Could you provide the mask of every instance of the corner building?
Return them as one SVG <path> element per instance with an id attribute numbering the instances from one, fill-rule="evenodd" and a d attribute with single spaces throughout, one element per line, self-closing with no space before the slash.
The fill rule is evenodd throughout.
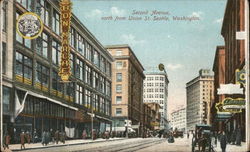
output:
<path id="1" fill-rule="evenodd" d="M 101 133 L 106 130 L 110 130 L 111 124 L 110 113 L 111 115 L 111 62 L 113 62 L 113 58 L 102 45 L 78 19 L 73 13 L 71 18 L 70 39 L 70 46 L 71 50 L 70 57 L 71 70 L 72 74 L 68 83 L 63 83 L 58 75 L 61 54 L 60 19 L 59 1 L 35 0 L 5 0 L 6 10 L 6 18 L 4 18 L 6 25 L 6 30 L 2 32 L 5 36 L 3 42 L 6 47 L 4 47 L 3 62 L 3 79 L 4 127 L 4 132 L 9 132 L 12 137 L 12 143 L 17 142 L 21 130 L 29 131 L 32 135 L 36 128 L 39 138 L 44 130 L 56 130 L 65 131 L 68 138 L 79 138 L 84 129 L 90 137 L 91 133 L 91 120 L 90 115 L 92 112 L 96 115 L 93 119 L 93 127 L 96 131 Z M 45 25 L 42 33 L 38 38 L 31 40 L 22 38 L 16 31 L 16 20 L 19 16 L 28 11 L 34 12 L 39 15 Z M 20 104 L 25 106 L 19 114 Z"/>
<path id="2" fill-rule="evenodd" d="M 131 121 L 132 125 L 127 128 L 135 130 L 138 136 L 142 136 L 143 126 L 143 85 L 143 81 L 145 77 L 143 73 L 144 69 L 143 67 L 132 50 L 129 46 L 125 44 L 126 45 L 116 45 L 106 46 L 107 49 L 116 61 L 112 63 L 112 110 L 113 130 L 117 133 L 122 133 L 126 130 L 125 124 L 125 120 Z"/>

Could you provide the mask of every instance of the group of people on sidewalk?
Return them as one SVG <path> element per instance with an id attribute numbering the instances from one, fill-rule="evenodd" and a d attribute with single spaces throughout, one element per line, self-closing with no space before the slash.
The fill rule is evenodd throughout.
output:
<path id="1" fill-rule="evenodd" d="M 22 130 L 20 135 L 20 139 L 21 149 L 25 149 L 25 143 L 26 143 L 30 144 L 31 140 L 31 135 L 28 130 L 27 132 L 26 130 L 26 132 L 23 130 Z M 9 149 L 9 145 L 11 140 L 11 137 L 7 132 L 4 136 L 3 142 L 3 146 L 4 150 L 7 149 Z"/>

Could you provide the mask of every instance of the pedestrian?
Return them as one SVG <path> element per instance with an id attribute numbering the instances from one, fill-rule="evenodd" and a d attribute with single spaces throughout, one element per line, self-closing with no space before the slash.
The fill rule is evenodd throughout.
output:
<path id="1" fill-rule="evenodd" d="M 187 137 L 189 140 L 189 132 L 187 132 Z"/>
<path id="2" fill-rule="evenodd" d="M 240 126 L 239 126 L 236 132 L 236 144 L 237 146 L 241 146 L 241 137 L 242 139 L 241 134 L 241 130 Z"/>
<path id="3" fill-rule="evenodd" d="M 4 146 L 3 144 L 4 151 L 6 148 L 9 149 L 9 146 L 11 138 L 9 134 L 7 132 L 4 138 Z"/>
<path id="4" fill-rule="evenodd" d="M 222 134 L 220 136 L 220 143 L 222 151 L 222 152 L 226 152 L 227 138 L 227 137 L 224 131 L 222 131 Z"/>
<path id="5" fill-rule="evenodd" d="M 204 134 L 202 134 L 200 139 L 199 142 L 199 152 L 200 150 L 200 146 L 202 148 L 202 152 L 205 152 L 206 143 L 206 139 Z"/>
<path id="6" fill-rule="evenodd" d="M 109 131 L 105 131 L 105 139 L 108 140 L 109 138 Z"/>
<path id="7" fill-rule="evenodd" d="M 31 140 L 31 136 L 29 132 L 30 131 L 26 131 L 26 136 L 27 142 L 29 145 Z"/>
<path id="8" fill-rule="evenodd" d="M 54 140 L 54 134 L 53 129 L 50 129 L 50 143 L 51 141 L 54 145 L 55 138 Z"/>
<path id="9" fill-rule="evenodd" d="M 46 129 L 45 134 L 45 146 L 47 146 L 50 140 L 50 135 L 48 131 Z"/>
<path id="10" fill-rule="evenodd" d="M 42 144 L 44 147 L 45 143 L 46 134 L 45 129 L 42 134 Z"/>
<path id="11" fill-rule="evenodd" d="M 66 135 L 64 131 L 63 131 L 59 133 L 60 139 L 60 140 L 64 145 L 65 143 L 65 137 Z"/>
<path id="12" fill-rule="evenodd" d="M 59 138 L 59 131 L 58 129 L 55 133 L 55 136 L 56 144 L 58 144 Z"/>
<path id="13" fill-rule="evenodd" d="M 83 129 L 82 135 L 82 139 L 86 139 L 87 134 L 85 129 L 84 131 Z"/>
<path id="14" fill-rule="evenodd" d="M 215 141 L 215 145 L 217 148 L 217 140 L 218 136 L 217 138 L 217 132 L 214 132 Z"/>
<path id="15" fill-rule="evenodd" d="M 38 135 L 36 129 L 34 129 L 33 138 L 33 143 L 39 142 L 38 141 Z"/>
<path id="16" fill-rule="evenodd" d="M 25 141 L 26 139 L 25 138 L 26 136 L 24 131 L 22 131 L 20 135 L 21 149 L 22 151 L 23 147 L 25 150 Z"/>
<path id="17" fill-rule="evenodd" d="M 235 128 L 231 135 L 231 144 L 234 145 L 235 145 L 236 137 L 236 130 Z"/>

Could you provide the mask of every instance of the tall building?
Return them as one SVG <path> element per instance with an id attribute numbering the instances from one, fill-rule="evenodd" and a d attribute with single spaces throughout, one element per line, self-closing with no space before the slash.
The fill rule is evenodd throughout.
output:
<path id="1" fill-rule="evenodd" d="M 111 45 L 106 47 L 115 60 L 112 64 L 112 111 L 113 127 L 113 131 L 118 131 L 122 132 L 126 129 L 125 125 L 125 121 L 131 121 L 131 126 L 127 126 L 135 130 L 138 135 L 142 135 L 143 121 L 143 81 L 145 77 L 143 73 L 144 69 L 140 62 L 132 50 L 129 46 L 125 44 L 126 45 Z"/>
<path id="2" fill-rule="evenodd" d="M 222 102 L 225 97 L 225 95 L 218 95 L 217 90 L 219 87 L 220 89 L 220 84 L 225 84 L 225 47 L 223 46 L 217 46 L 215 55 L 213 67 L 214 77 L 214 99 L 212 103 L 211 112 L 212 116 L 211 120 L 214 128 L 219 131 L 222 131 L 223 124 L 222 123 L 224 122 L 216 120 L 217 110 L 215 106 L 216 106 L 216 103 L 221 102 Z"/>
<path id="3" fill-rule="evenodd" d="M 160 112 L 161 116 L 160 127 L 162 129 L 167 129 L 168 127 L 167 109 L 168 95 L 168 84 L 169 82 L 167 74 L 164 72 L 152 70 L 152 72 L 145 72 L 146 78 L 144 81 L 144 88 L 143 99 L 144 103 L 158 103 L 160 106 Z"/>
<path id="4" fill-rule="evenodd" d="M 3 123 L 4 133 L 8 132 L 12 137 L 12 142 L 19 137 L 21 130 L 29 131 L 31 134 L 35 129 L 40 137 L 44 130 L 56 130 L 65 131 L 68 137 L 75 138 L 79 138 L 83 130 L 87 130 L 88 136 L 90 136 L 92 125 L 90 116 L 92 112 L 95 114 L 93 120 L 93 129 L 102 132 L 111 127 L 111 64 L 113 58 L 102 45 L 78 19 L 76 16 L 72 15 L 71 19 L 70 38 L 70 61 L 72 74 L 68 83 L 63 83 L 58 75 L 61 51 L 60 49 L 61 45 L 60 26 L 60 16 L 59 1 L 35 0 L 4 0 L 4 20 L 3 38 L 0 42 L 3 43 L 3 107 L 4 119 Z M 28 11 L 34 12 L 38 14 L 43 22 L 44 28 L 41 34 L 38 38 L 32 40 L 22 38 L 16 31 L 16 21 L 19 16 Z"/>
<path id="5" fill-rule="evenodd" d="M 200 123 L 210 124 L 209 119 L 210 121 L 209 114 L 208 110 L 209 111 L 214 91 L 213 87 L 214 76 L 213 78 L 212 72 L 208 69 L 203 69 L 199 70 L 199 76 L 198 76 L 187 83 L 186 82 L 186 86 L 187 104 L 186 102 L 187 108 L 187 131 L 194 130 L 196 124 L 202 124 Z"/>
<path id="6" fill-rule="evenodd" d="M 181 131 L 185 132 L 186 130 L 186 109 L 187 108 L 184 107 L 180 108 L 176 110 L 171 113 L 171 127 L 174 131 L 175 129 L 176 128 Z"/>

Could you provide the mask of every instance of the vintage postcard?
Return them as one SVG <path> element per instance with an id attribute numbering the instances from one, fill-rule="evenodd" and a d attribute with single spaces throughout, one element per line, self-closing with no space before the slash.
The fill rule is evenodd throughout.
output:
<path id="1" fill-rule="evenodd" d="M 242 152 L 250 151 L 249 59 L 249 0 L 0 0 L 0 142 L 1 151 L 54 152 L 174 152 Z"/>

